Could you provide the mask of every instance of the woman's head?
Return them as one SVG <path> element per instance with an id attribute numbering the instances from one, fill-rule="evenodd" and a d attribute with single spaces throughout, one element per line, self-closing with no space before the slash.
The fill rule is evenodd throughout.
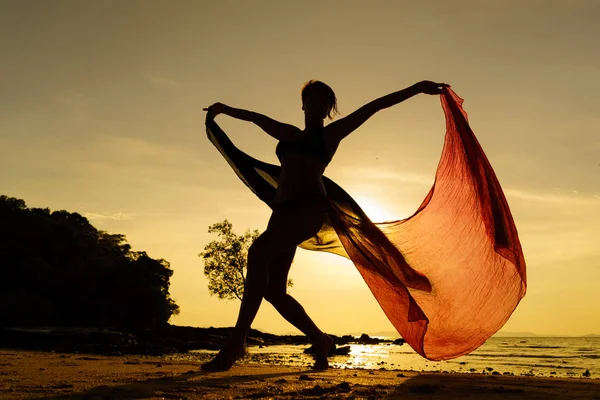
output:
<path id="1" fill-rule="evenodd" d="M 318 117 L 322 119 L 328 118 L 333 120 L 333 115 L 338 114 L 337 101 L 334 91 L 326 84 L 320 81 L 312 80 L 306 82 L 301 91 L 302 104 L 302 108 L 308 117 Z"/>

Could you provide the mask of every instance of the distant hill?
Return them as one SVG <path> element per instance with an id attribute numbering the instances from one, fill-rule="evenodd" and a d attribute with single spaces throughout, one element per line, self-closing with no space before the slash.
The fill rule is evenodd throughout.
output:
<path id="1" fill-rule="evenodd" d="M 550 334 L 537 334 L 530 332 L 505 332 L 501 331 L 492 336 L 494 337 L 600 337 L 600 335 L 596 334 L 578 335 Z"/>
<path id="2" fill-rule="evenodd" d="M 555 337 L 600 337 L 600 334 L 573 335 L 557 334 L 538 334 L 531 332 L 514 332 L 500 331 L 493 335 L 492 337 Z M 350 334 L 354 336 L 359 336 L 363 333 L 367 333 L 370 337 L 390 337 L 395 338 L 400 336 L 397 332 L 393 331 L 383 331 L 371 332 L 367 331 L 365 332 L 351 332 Z"/>
<path id="3" fill-rule="evenodd" d="M 493 335 L 493 337 L 528 337 L 549 336 L 554 336 L 552 335 L 540 335 L 530 332 L 510 332 L 500 331 Z"/>
<path id="4" fill-rule="evenodd" d="M 595 338 L 600 336 L 599 334 L 588 334 L 579 336 L 579 335 L 549 334 L 538 334 L 531 332 L 513 332 L 499 331 L 491 337 L 505 337 L 509 338 L 530 337 L 538 337 L 542 338 L 547 337 L 590 337 Z M 358 337 L 363 333 L 367 334 L 371 337 L 378 337 L 395 338 L 402 337 L 395 331 L 372 331 L 374 332 L 366 331 L 360 332 L 356 331 L 357 332 L 337 332 L 334 334 L 341 336 L 347 334 Z M 283 334 L 292 335 L 298 335 L 301 333 L 293 330 Z M 258 329 L 264 332 L 268 332 L 268 330 L 264 330 Z"/>
<path id="5" fill-rule="evenodd" d="M 491 337 L 600 337 L 599 334 L 574 335 L 556 334 L 538 334 L 531 332 L 515 332 L 499 331 Z M 366 331 L 367 334 L 372 337 L 401 337 L 398 333 L 394 331 L 386 331 L 370 332 Z M 361 333 L 353 332 L 352 335 L 355 336 L 360 336 Z"/>

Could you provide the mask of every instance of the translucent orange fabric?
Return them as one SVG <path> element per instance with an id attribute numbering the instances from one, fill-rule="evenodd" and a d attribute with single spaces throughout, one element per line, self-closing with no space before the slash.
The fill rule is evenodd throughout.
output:
<path id="1" fill-rule="evenodd" d="M 323 177 L 328 199 L 327 219 L 319 233 L 299 246 L 306 249 L 331 252 L 351 259 L 389 319 L 408 344 L 422 356 L 431 360 L 451 359 L 472 352 L 504 325 L 526 292 L 526 278 L 525 263 L 516 228 L 503 192 L 490 164 L 469 126 L 460 98 L 448 87 L 440 97 L 446 118 L 446 135 L 433 186 L 415 214 L 404 220 L 382 223 L 373 223 L 349 194 L 328 178 Z M 209 138 L 248 187 L 262 200 L 271 207 L 280 173 L 280 167 L 256 160 L 236 148 L 213 120 L 207 120 L 206 125 Z"/>

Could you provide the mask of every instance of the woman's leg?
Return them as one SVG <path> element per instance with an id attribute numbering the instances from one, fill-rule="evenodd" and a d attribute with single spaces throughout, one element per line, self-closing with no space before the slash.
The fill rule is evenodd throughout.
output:
<path id="1" fill-rule="evenodd" d="M 293 248 L 278 255 L 272 260 L 269 266 L 269 279 L 265 297 L 285 319 L 306 335 L 312 343 L 315 350 L 315 369 L 328 369 L 327 354 L 333 345 L 332 339 L 319 329 L 306 312 L 300 303 L 287 293 L 287 284 L 288 274 L 297 248 Z"/>
<path id="2" fill-rule="evenodd" d="M 268 267 L 272 259 L 276 257 L 278 251 L 284 251 L 285 246 L 285 242 L 279 241 L 273 236 L 277 233 L 272 231 L 267 231 L 260 236 L 250 248 L 248 252 L 248 258 L 246 280 L 242 302 L 237 320 L 231 340 L 238 343 L 244 343 L 249 329 L 258 311 L 263 298 L 264 298 L 270 277 Z M 296 247 L 293 243 L 288 246 L 291 246 Z"/>
<path id="3" fill-rule="evenodd" d="M 321 228 L 325 214 L 324 203 L 310 200 L 291 213 L 274 212 L 271 217 L 266 231 L 253 243 L 248 252 L 248 260 L 246 280 L 242 302 L 234 331 L 227 344 L 212 361 L 203 365 L 202 369 L 213 370 L 222 370 L 229 369 L 237 359 L 243 356 L 246 336 L 259 308 L 267 288 L 269 277 L 269 263 L 280 253 L 288 251 L 312 236 Z"/>
<path id="4" fill-rule="evenodd" d="M 229 338 L 227 344 L 222 348 L 214 359 L 207 363 L 202 365 L 202 369 L 209 370 L 228 370 L 235 362 L 245 354 L 245 344 L 247 333 L 257 313 L 265 293 L 269 281 L 268 268 L 269 262 L 272 257 L 273 248 L 273 244 L 276 244 L 273 234 L 267 230 L 254 242 L 248 251 L 248 257 L 246 279 L 242 301 L 236 324 L 232 334 Z"/>

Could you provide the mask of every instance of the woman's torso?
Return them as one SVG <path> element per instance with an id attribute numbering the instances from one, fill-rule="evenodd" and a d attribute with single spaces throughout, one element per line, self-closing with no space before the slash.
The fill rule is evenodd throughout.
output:
<path id="1" fill-rule="evenodd" d="M 306 196 L 319 195 L 326 195 L 322 179 L 323 174 L 338 146 L 327 134 L 327 128 L 322 128 L 318 131 L 303 132 L 296 142 L 279 142 L 277 149 L 277 154 L 282 166 L 280 181 L 276 192 L 275 203 L 281 203 Z"/>

